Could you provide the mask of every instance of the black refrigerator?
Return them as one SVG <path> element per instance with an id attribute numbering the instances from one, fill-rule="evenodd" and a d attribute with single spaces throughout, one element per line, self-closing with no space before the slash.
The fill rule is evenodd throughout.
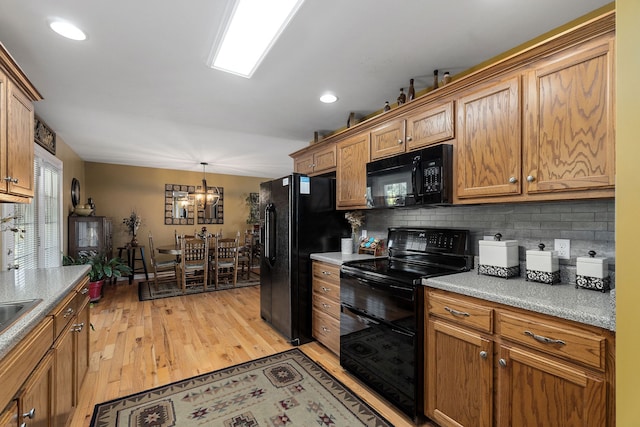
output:
<path id="1" fill-rule="evenodd" d="M 311 253 L 340 251 L 340 238 L 350 236 L 350 229 L 343 212 L 335 211 L 335 179 L 326 177 L 310 177 L 295 173 L 288 176 L 261 184 L 260 190 L 261 250 L 260 281 L 261 317 L 288 340 L 291 344 L 298 345 L 312 340 L 311 333 L 312 289 Z"/>

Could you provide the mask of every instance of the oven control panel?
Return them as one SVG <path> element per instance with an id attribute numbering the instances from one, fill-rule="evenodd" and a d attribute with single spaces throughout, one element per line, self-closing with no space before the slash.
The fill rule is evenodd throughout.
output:
<path id="1" fill-rule="evenodd" d="M 389 250 L 396 253 L 404 252 L 421 253 L 428 253 L 433 252 L 460 255 L 465 255 L 467 248 L 468 234 L 468 230 L 441 229 L 434 228 L 389 228 L 388 245 Z"/>

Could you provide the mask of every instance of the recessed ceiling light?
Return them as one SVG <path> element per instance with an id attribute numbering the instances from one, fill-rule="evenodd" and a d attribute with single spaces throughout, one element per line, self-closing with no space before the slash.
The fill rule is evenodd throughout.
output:
<path id="1" fill-rule="evenodd" d="M 250 78 L 284 29 L 302 4 L 304 0 L 281 0 L 275 1 L 253 0 L 236 0 L 226 14 L 226 21 L 219 36 L 213 46 L 207 63 L 210 67 L 241 76 L 246 78 Z"/>
<path id="2" fill-rule="evenodd" d="M 325 93 L 320 97 L 320 101 L 324 103 L 332 103 L 336 102 L 338 98 L 337 97 L 336 95 L 329 93 Z"/>
<path id="3" fill-rule="evenodd" d="M 86 34 L 74 25 L 68 22 L 59 20 L 51 21 L 49 25 L 51 29 L 60 35 L 67 38 L 74 40 L 81 41 L 86 39 Z"/>

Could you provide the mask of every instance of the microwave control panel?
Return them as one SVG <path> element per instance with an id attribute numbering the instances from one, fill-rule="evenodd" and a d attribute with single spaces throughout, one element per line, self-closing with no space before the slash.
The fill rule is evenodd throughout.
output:
<path id="1" fill-rule="evenodd" d="M 428 161 L 424 166 L 423 174 L 424 180 L 424 194 L 437 193 L 441 191 L 443 187 L 442 180 L 443 182 L 442 166 L 440 160 L 434 160 L 432 161 Z"/>

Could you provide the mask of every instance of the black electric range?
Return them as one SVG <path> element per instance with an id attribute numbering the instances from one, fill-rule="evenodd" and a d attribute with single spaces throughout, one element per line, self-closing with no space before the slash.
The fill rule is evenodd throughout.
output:
<path id="1" fill-rule="evenodd" d="M 467 271 L 472 267 L 472 257 L 468 254 L 469 234 L 467 230 L 432 228 L 398 228 L 389 228 L 387 244 L 389 257 L 345 262 L 341 268 L 341 290 L 340 363 L 346 370 L 364 382 L 408 415 L 416 419 L 422 414 L 423 356 L 422 348 L 424 324 L 421 279 Z"/>

